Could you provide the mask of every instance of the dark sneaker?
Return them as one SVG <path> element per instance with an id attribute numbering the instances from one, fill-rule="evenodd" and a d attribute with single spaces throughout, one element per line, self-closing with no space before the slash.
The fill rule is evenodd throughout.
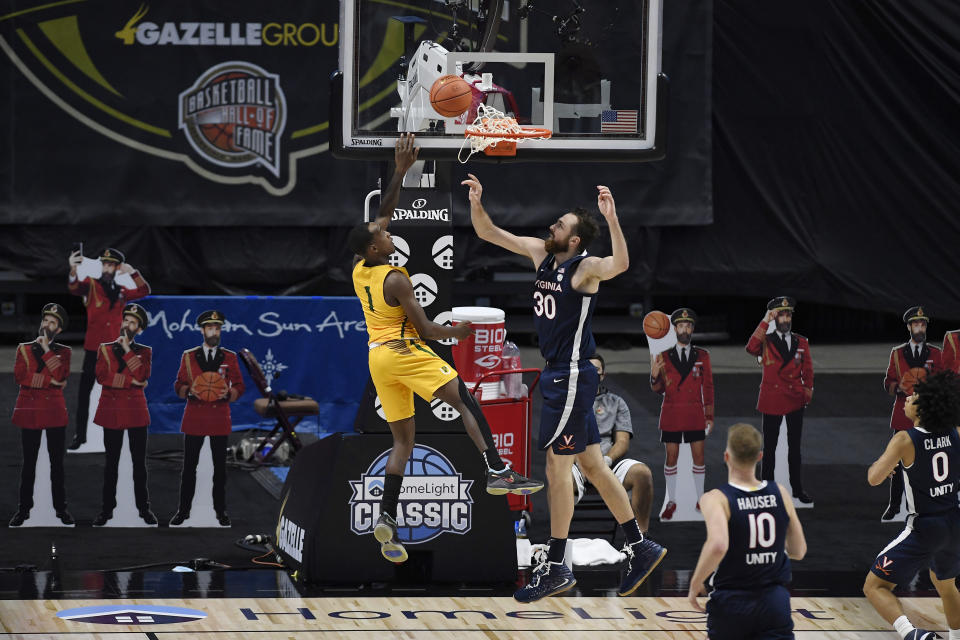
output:
<path id="1" fill-rule="evenodd" d="M 634 592 L 645 580 L 666 555 L 667 549 L 645 536 L 640 542 L 626 545 L 622 550 L 627 556 L 627 569 L 617 595 L 626 596 Z"/>
<path id="2" fill-rule="evenodd" d="M 571 570 L 563 563 L 555 563 L 544 561 L 535 568 L 530 583 L 515 592 L 513 597 L 518 601 L 524 603 L 530 603 L 568 590 L 576 585 L 576 581 Z"/>
<path id="3" fill-rule="evenodd" d="M 941 639 L 943 637 L 934 632 L 921 629 L 914 629 L 905 636 L 905 640 L 928 640 Z"/>
<path id="4" fill-rule="evenodd" d="M 402 563 L 408 559 L 408 555 L 402 544 L 397 538 L 397 525 L 395 519 L 388 514 L 381 514 L 377 521 L 374 531 L 374 536 L 381 544 L 381 554 L 388 560 L 395 563 Z"/>
<path id="5" fill-rule="evenodd" d="M 813 498 L 801 490 L 801 491 L 793 493 L 793 497 L 802 504 L 813 504 L 814 502 Z"/>
<path id="6" fill-rule="evenodd" d="M 149 525 L 157 525 L 158 521 L 154 513 L 149 508 L 146 508 L 138 510 L 139 517 L 144 520 L 145 523 Z"/>
<path id="7" fill-rule="evenodd" d="M 502 471 L 496 472 L 492 471 L 488 471 L 487 476 L 487 493 L 494 495 L 503 495 L 507 494 L 522 495 L 528 495 L 540 491 L 544 486 L 543 482 L 531 480 L 507 467 Z"/>
<path id="8" fill-rule="evenodd" d="M 232 523 L 230 518 L 226 511 L 215 512 L 219 525 L 223 527 L 231 527 Z"/>
<path id="9" fill-rule="evenodd" d="M 75 520 L 71 514 L 65 509 L 60 510 L 56 511 L 56 517 L 65 525 L 75 525 Z"/>
<path id="10" fill-rule="evenodd" d="M 9 527 L 17 527 L 22 526 L 25 521 L 29 518 L 30 510 L 18 510 L 11 519 L 8 524 Z"/>
<path id="11" fill-rule="evenodd" d="M 75 435 L 70 444 L 66 448 L 69 450 L 76 450 L 80 448 L 86 441 L 86 439 Z"/>
<path id="12" fill-rule="evenodd" d="M 114 512 L 110 511 L 106 512 L 102 511 L 94 520 L 92 524 L 95 527 L 101 527 L 106 525 L 108 521 L 112 518 Z"/>
<path id="13" fill-rule="evenodd" d="M 899 503 L 896 507 L 892 506 L 888 506 L 884 513 L 883 513 L 881 517 L 881 521 L 891 521 L 899 515 Z"/>
<path id="14" fill-rule="evenodd" d="M 190 518 L 190 512 L 186 511 L 178 510 L 178 511 L 169 522 L 169 526 L 181 526 L 184 522 Z"/>

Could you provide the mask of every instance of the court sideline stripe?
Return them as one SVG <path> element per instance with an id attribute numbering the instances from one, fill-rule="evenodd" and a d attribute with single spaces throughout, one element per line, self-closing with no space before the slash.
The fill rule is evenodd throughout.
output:
<path id="1" fill-rule="evenodd" d="M 566 630 L 545 628 L 523 629 L 495 629 L 491 628 L 477 629 L 452 629 L 396 628 L 392 629 L 267 629 L 257 630 L 251 629 L 229 630 L 179 630 L 143 632 L 150 640 L 160 640 L 158 635 L 177 634 L 185 635 L 208 634 L 293 633 L 306 635 L 313 634 L 342 633 L 415 632 L 458 633 L 468 632 L 491 633 L 524 633 L 549 632 L 558 634 L 581 633 L 586 630 Z M 888 634 L 895 633 L 894 629 L 884 630 L 850 629 L 821 629 L 801 630 L 794 629 L 793 634 L 815 633 L 819 634 L 858 633 L 877 633 Z M 590 629 L 588 633 L 641 633 L 645 634 L 662 633 L 682 633 L 692 631 L 687 629 Z M 111 635 L 122 634 L 127 635 L 137 632 L 125 631 L 98 631 L 93 632 L 89 631 L 76 631 L 58 632 L 57 635 Z M 0 637 L 15 636 L 51 635 L 49 631 L 37 632 L 8 631 L 0 633 Z M 691 630 L 695 632 L 706 631 L 706 628 Z M 941 629 L 932 631 L 939 633 L 948 631 Z"/>

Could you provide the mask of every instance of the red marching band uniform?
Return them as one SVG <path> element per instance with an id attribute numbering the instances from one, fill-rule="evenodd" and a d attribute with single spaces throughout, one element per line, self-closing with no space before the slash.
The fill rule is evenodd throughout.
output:
<path id="1" fill-rule="evenodd" d="M 745 350 L 753 356 L 760 357 L 763 370 L 757 406 L 759 412 L 770 415 L 785 415 L 803 408 L 811 401 L 813 393 L 813 368 L 808 339 L 791 331 L 791 349 L 786 355 L 769 342 L 767 333 L 768 323 L 763 320 L 751 335 Z"/>
<path id="2" fill-rule="evenodd" d="M 104 428 L 105 461 L 101 513 L 93 522 L 94 526 L 104 526 L 113 516 L 114 509 L 117 505 L 116 492 L 120 459 L 125 432 L 128 440 L 132 463 L 134 494 L 139 515 L 147 525 L 155 525 L 158 521 L 150 509 L 146 452 L 150 416 L 144 391 L 151 373 L 152 363 L 152 348 L 135 342 L 134 337 L 148 324 L 148 316 L 144 307 L 132 302 L 123 308 L 123 317 L 136 320 L 136 332 L 131 336 L 129 327 L 124 328 L 124 335 L 129 339 L 127 351 L 120 339 L 99 345 L 95 371 L 96 379 L 103 387 L 94 422 Z"/>
<path id="3" fill-rule="evenodd" d="M 99 280 L 89 277 L 82 280 L 78 279 L 68 283 L 68 289 L 71 294 L 79 296 L 86 296 L 87 324 L 84 345 L 85 351 L 96 351 L 101 344 L 114 341 L 120 332 L 125 302 L 147 297 L 152 292 L 149 285 L 138 271 L 133 271 L 130 275 L 137 286 L 135 290 L 121 287 L 119 296 L 112 306 Z"/>
<path id="4" fill-rule="evenodd" d="M 960 373 L 960 330 L 956 330 L 947 332 L 944 337 L 942 353 L 942 369 L 949 370 L 955 373 Z"/>
<path id="5" fill-rule="evenodd" d="M 802 467 L 802 435 L 804 409 L 812 401 L 814 386 L 814 372 L 808 339 L 792 331 L 792 318 L 796 303 L 792 297 L 783 296 L 770 300 L 767 305 L 768 317 L 761 321 L 748 340 L 746 351 L 759 359 L 762 369 L 762 376 L 756 409 L 762 414 L 762 427 L 764 447 L 761 469 L 762 479 L 772 482 L 775 478 L 776 450 L 782 423 L 785 419 L 788 445 L 787 453 L 790 483 L 794 498 L 805 504 L 812 504 L 814 500 L 804 491 Z M 767 333 L 771 320 L 778 329 L 771 334 Z M 780 325 L 787 323 L 786 333 L 781 336 Z"/>
<path id="6" fill-rule="evenodd" d="M 884 383 L 885 390 L 896 396 L 891 415 L 890 427 L 895 431 L 907 430 L 914 426 L 913 422 L 904 414 L 904 406 L 907 395 L 898 388 L 904 375 L 914 368 L 923 368 L 929 375 L 943 369 L 942 354 L 940 348 L 924 343 L 919 360 L 915 358 L 910 349 L 910 341 L 892 348 Z"/>
<path id="7" fill-rule="evenodd" d="M 651 389 L 664 396 L 659 419 L 659 428 L 663 431 L 678 431 L 701 430 L 705 428 L 706 421 L 714 421 L 714 387 L 709 353 L 705 349 L 690 346 L 690 370 L 681 372 L 681 365 L 675 348 L 669 349 L 669 357 L 664 358 L 664 368 L 660 375 L 651 381 Z"/>
<path id="8" fill-rule="evenodd" d="M 226 510 L 225 486 L 226 482 L 226 452 L 227 440 L 232 428 L 230 402 L 236 401 L 243 393 L 245 388 L 236 353 L 220 346 L 218 330 L 216 346 L 207 345 L 207 337 L 202 345 L 183 352 L 174 388 L 178 396 L 187 399 L 180 430 L 184 435 L 184 457 L 181 472 L 180 494 L 178 511 L 170 521 L 170 526 L 179 526 L 189 519 L 196 486 L 196 471 L 204 439 L 209 438 L 213 464 L 213 506 L 220 526 L 230 526 L 231 522 Z M 226 398 L 205 401 L 193 395 L 194 383 L 203 373 L 216 372 L 227 384 Z M 222 326 L 226 321 L 221 311 L 209 310 L 200 314 L 195 322 L 206 335 L 207 324 Z M 212 350 L 208 360 L 207 350 Z"/>
<path id="9" fill-rule="evenodd" d="M 40 332 L 48 340 L 46 352 L 39 337 L 31 342 L 18 344 L 15 357 L 14 375 L 19 391 L 11 419 L 12 424 L 20 428 L 20 439 L 23 456 L 20 478 L 18 510 L 8 524 L 12 527 L 22 526 L 29 517 L 30 510 L 34 507 L 34 493 L 37 461 L 43 436 L 46 435 L 47 452 L 50 463 L 50 485 L 52 502 L 57 516 L 63 524 L 72 525 L 76 523 L 67 510 L 64 471 L 65 437 L 68 415 L 63 392 L 70 372 L 71 348 L 52 341 L 68 323 L 66 311 L 58 303 L 48 303 L 43 308 Z M 56 321 L 56 331 L 49 325 Z"/>
<path id="10" fill-rule="evenodd" d="M 230 350 L 219 347 L 216 361 L 211 365 L 202 365 L 198 357 L 204 352 L 201 346 L 184 351 L 175 385 L 175 391 L 180 395 L 191 388 L 195 379 L 208 370 L 217 372 L 229 382 L 229 392 L 227 398 L 211 402 L 205 402 L 191 395 L 187 397 L 187 402 L 180 430 L 187 435 L 208 436 L 227 435 L 231 433 L 232 425 L 229 402 L 233 402 L 243 394 L 245 388 L 236 353 Z"/>
<path id="11" fill-rule="evenodd" d="M 94 421 L 98 425 L 106 429 L 127 429 L 133 427 L 149 426 L 150 418 L 144 391 L 151 372 L 152 356 L 152 349 L 148 346 L 132 343 L 130 352 L 124 354 L 119 344 L 115 342 L 100 344 L 96 367 L 96 380 L 104 387 Z M 120 366 L 121 360 L 125 366 Z"/>
<path id="12" fill-rule="evenodd" d="M 20 388 L 12 418 L 12 424 L 23 429 L 42 429 L 48 427 L 66 426 L 68 421 L 66 405 L 63 392 L 70 369 L 71 348 L 58 343 L 51 343 L 49 352 L 39 356 L 33 348 L 36 342 L 21 343 L 17 349 L 14 373 L 16 381 Z"/>

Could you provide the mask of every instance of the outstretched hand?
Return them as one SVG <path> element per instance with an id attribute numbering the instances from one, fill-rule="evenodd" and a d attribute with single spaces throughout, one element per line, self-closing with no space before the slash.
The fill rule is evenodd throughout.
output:
<path id="1" fill-rule="evenodd" d="M 602 185 L 598 185 L 598 207 L 601 213 L 608 221 L 616 217 L 616 208 L 614 199 L 610 190 L 608 187 Z"/>
<path id="2" fill-rule="evenodd" d="M 460 185 L 468 186 L 469 190 L 468 197 L 471 205 L 480 205 L 483 189 L 482 185 L 476 176 L 468 173 L 469 178 L 462 181 Z"/>
<path id="3" fill-rule="evenodd" d="M 464 340 L 475 332 L 470 321 L 465 321 L 465 322 L 458 324 L 453 327 L 453 337 L 459 340 Z"/>
<path id="4" fill-rule="evenodd" d="M 395 158 L 396 170 L 404 175 L 417 160 L 420 148 L 415 146 L 415 135 L 411 133 L 402 133 L 399 138 L 395 147 Z"/>

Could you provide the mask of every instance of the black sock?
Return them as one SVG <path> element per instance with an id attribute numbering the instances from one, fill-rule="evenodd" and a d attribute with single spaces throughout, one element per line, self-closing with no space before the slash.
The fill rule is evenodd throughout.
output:
<path id="1" fill-rule="evenodd" d="M 481 453 L 482 454 L 488 469 L 499 472 L 506 470 L 506 465 L 500 457 L 496 448 L 489 448 Z"/>
<path id="2" fill-rule="evenodd" d="M 396 519 L 398 500 L 403 479 L 403 475 L 389 474 L 385 474 L 384 490 L 381 501 L 381 513 L 389 514 L 392 518 Z"/>
<path id="3" fill-rule="evenodd" d="M 481 434 L 486 445 L 486 449 L 482 452 L 485 462 L 488 468 L 496 471 L 502 471 L 506 466 L 500 457 L 497 449 L 494 443 L 489 425 L 476 399 L 467 389 L 461 378 L 458 386 L 460 397 L 476 421 L 480 430 Z"/>
<path id="4" fill-rule="evenodd" d="M 640 542 L 643 538 L 642 533 L 640 530 L 638 522 L 635 518 L 632 518 L 626 522 L 620 524 L 620 525 L 624 532 L 628 543 L 633 544 Z"/>
<path id="5" fill-rule="evenodd" d="M 567 538 L 561 539 L 551 538 L 549 541 L 548 560 L 549 562 L 560 563 L 564 562 L 565 549 L 567 541 Z"/>

